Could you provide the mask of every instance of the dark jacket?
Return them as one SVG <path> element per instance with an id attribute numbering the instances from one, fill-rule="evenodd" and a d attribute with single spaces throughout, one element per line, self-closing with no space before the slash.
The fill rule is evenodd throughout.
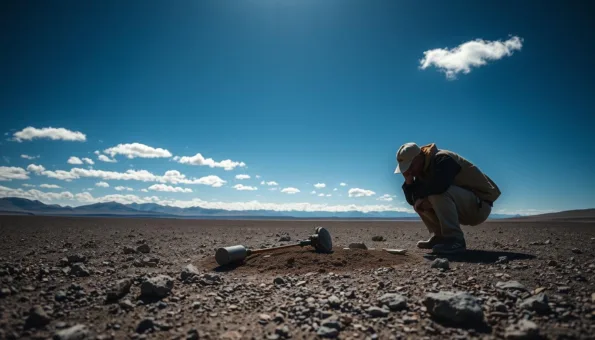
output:
<path id="1" fill-rule="evenodd" d="M 474 192 L 479 199 L 486 202 L 491 205 L 497 200 L 501 193 L 496 184 L 486 175 L 473 164 L 456 153 L 446 150 L 439 150 L 435 144 L 429 144 L 421 148 L 425 158 L 423 173 L 415 179 L 413 184 L 409 184 L 404 183 L 402 187 L 407 201 L 412 206 L 417 199 L 423 199 L 429 196 L 444 193 L 452 184 Z"/>

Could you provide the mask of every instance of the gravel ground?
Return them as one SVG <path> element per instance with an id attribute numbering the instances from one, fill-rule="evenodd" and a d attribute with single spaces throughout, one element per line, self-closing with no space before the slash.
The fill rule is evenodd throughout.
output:
<path id="1" fill-rule="evenodd" d="M 563 222 L 489 222 L 477 227 L 465 227 L 469 252 L 464 255 L 435 258 L 415 248 L 415 242 L 428 236 L 423 224 L 415 222 L 358 221 L 227 221 L 0 216 L 0 338 L 111 339 L 129 338 L 200 339 L 308 339 L 312 338 L 375 339 L 421 338 L 428 339 L 506 338 L 511 339 L 592 339 L 595 332 L 595 224 Z M 251 256 L 244 265 L 233 268 L 218 268 L 213 256 L 217 247 L 241 244 L 255 249 L 286 244 L 309 237 L 317 226 L 323 226 L 331 232 L 335 254 L 317 254 L 305 247 Z M 370 250 L 342 249 L 353 242 L 364 242 Z M 388 254 L 380 248 L 400 248 L 408 250 L 405 255 Z"/>

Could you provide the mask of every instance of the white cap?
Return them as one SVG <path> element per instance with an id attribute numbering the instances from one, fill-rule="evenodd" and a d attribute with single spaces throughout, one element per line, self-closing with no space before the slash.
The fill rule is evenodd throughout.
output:
<path id="1" fill-rule="evenodd" d="M 402 145 L 399 149 L 396 155 L 398 165 L 394 173 L 402 173 L 406 172 L 409 168 L 414 158 L 421 153 L 421 148 L 415 143 L 411 142 Z"/>

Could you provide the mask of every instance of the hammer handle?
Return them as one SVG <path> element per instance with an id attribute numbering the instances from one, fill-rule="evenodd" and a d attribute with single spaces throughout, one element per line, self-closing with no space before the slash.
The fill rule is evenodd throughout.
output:
<path id="1" fill-rule="evenodd" d="M 280 249 L 282 249 L 300 246 L 300 244 L 290 244 L 292 245 L 287 245 L 270 248 L 266 248 L 254 250 L 249 250 L 251 256 L 253 254 L 263 253 Z"/>

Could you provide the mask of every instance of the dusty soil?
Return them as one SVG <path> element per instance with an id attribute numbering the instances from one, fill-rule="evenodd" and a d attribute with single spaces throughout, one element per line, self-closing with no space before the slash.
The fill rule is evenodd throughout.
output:
<path id="1" fill-rule="evenodd" d="M 476 227 L 464 227 L 469 251 L 465 255 L 449 256 L 449 269 L 432 268 L 433 257 L 414 247 L 416 242 L 427 237 L 425 227 L 419 222 L 353 221 L 228 221 L 0 216 L 0 338 L 50 338 L 75 325 L 84 325 L 85 338 L 263 339 L 335 337 L 342 339 L 443 338 L 532 338 L 536 333 L 545 338 L 592 338 L 595 333 L 595 224 L 562 222 L 486 223 Z M 296 248 L 250 257 L 242 266 L 219 268 L 213 258 L 217 247 L 241 244 L 253 249 L 288 244 L 311 235 L 316 226 L 325 226 L 333 236 L 334 254 L 318 254 L 306 248 Z M 481 316 L 481 320 L 468 315 L 463 323 L 445 319 L 427 305 L 428 294 L 442 291 L 466 292 L 474 299 L 478 309 L 461 311 Z M 169 288 L 160 287 L 161 296 L 150 295 L 140 289 L 158 275 L 169 275 Z M 114 300 L 105 300 L 115 282 L 128 279 L 132 286 Z M 397 294 L 407 302 L 392 309 L 379 298 L 388 293 Z M 526 307 L 526 300 L 547 296 L 545 310 Z M 538 330 L 527 329 L 515 333 L 511 327 L 524 319 L 532 321 Z M 341 249 L 353 242 L 363 242 L 375 251 Z M 393 255 L 382 252 L 379 248 L 405 248 L 407 255 Z M 195 265 L 194 274 L 183 270 L 189 264 Z M 372 236 L 384 236 L 386 241 L 372 242 Z M 516 281 L 521 285 L 503 286 L 508 281 Z M 289 236 L 291 241 L 278 241 L 283 236 Z"/>

